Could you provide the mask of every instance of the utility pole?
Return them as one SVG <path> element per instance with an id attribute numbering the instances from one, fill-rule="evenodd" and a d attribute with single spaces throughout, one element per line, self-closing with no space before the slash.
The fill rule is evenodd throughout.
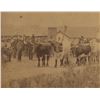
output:
<path id="1" fill-rule="evenodd" d="M 20 36 L 21 35 L 22 37 L 22 27 L 21 23 L 22 25 L 22 20 L 23 16 L 21 15 L 18 17 L 19 21 L 18 19 L 19 23 L 18 33 L 17 34 L 20 39 L 19 35 Z"/>

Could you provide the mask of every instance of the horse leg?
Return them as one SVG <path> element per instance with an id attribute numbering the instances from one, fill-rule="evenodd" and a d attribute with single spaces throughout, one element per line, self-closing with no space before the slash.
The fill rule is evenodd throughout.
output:
<path id="1" fill-rule="evenodd" d="M 18 52 L 17 55 L 17 57 L 18 61 L 21 61 L 21 50 L 16 51 Z"/>
<path id="2" fill-rule="evenodd" d="M 22 59 L 22 49 L 20 52 L 20 62 Z"/>
<path id="3" fill-rule="evenodd" d="M 78 58 L 77 57 L 76 63 L 79 67 L 80 63 L 80 62 Z"/>
<path id="4" fill-rule="evenodd" d="M 13 58 L 16 58 L 17 50 L 15 48 L 13 51 Z"/>
<path id="5" fill-rule="evenodd" d="M 9 62 L 11 62 L 11 54 L 9 54 Z"/>
<path id="6" fill-rule="evenodd" d="M 89 64 L 89 56 L 87 56 L 86 59 L 86 64 Z"/>
<path id="7" fill-rule="evenodd" d="M 38 65 L 36 66 L 40 67 L 40 57 L 38 57 Z"/>
<path id="8" fill-rule="evenodd" d="M 63 66 L 63 59 L 64 58 L 60 59 L 60 66 Z"/>
<path id="9" fill-rule="evenodd" d="M 45 54 L 42 58 L 42 66 L 45 66 Z"/>
<path id="10" fill-rule="evenodd" d="M 95 63 L 94 62 L 94 57 L 95 56 L 91 55 L 91 64 Z"/>
<path id="11" fill-rule="evenodd" d="M 98 61 L 98 56 L 96 54 L 96 64 Z"/>
<path id="12" fill-rule="evenodd" d="M 16 49 L 14 56 L 14 58 L 17 58 L 17 51 Z"/>
<path id="13" fill-rule="evenodd" d="M 68 63 L 67 58 L 65 58 L 64 61 L 64 66 L 65 68 Z"/>
<path id="14" fill-rule="evenodd" d="M 29 52 L 29 60 L 32 60 L 32 54 L 30 49 Z"/>
<path id="15" fill-rule="evenodd" d="M 31 54 L 30 49 L 29 47 L 28 52 L 29 60 L 31 60 Z"/>
<path id="16" fill-rule="evenodd" d="M 67 64 L 70 65 L 70 63 L 68 57 L 67 58 Z"/>
<path id="17" fill-rule="evenodd" d="M 18 61 L 20 61 L 20 52 L 18 52 Z"/>
<path id="18" fill-rule="evenodd" d="M 87 57 L 83 57 L 83 65 L 89 64 L 88 63 L 88 58 Z"/>
<path id="19" fill-rule="evenodd" d="M 47 66 L 49 66 L 49 57 L 51 56 L 47 55 Z"/>
<path id="20" fill-rule="evenodd" d="M 32 52 L 32 48 L 30 48 L 29 51 L 29 60 L 32 60 L 33 56 L 32 58 L 33 55 Z"/>
<path id="21" fill-rule="evenodd" d="M 55 69 L 57 66 L 57 59 L 55 59 Z"/>
<path id="22" fill-rule="evenodd" d="M 90 56 L 88 56 L 88 63 L 91 64 L 90 60 Z"/>
<path id="23" fill-rule="evenodd" d="M 31 61 L 33 58 L 33 53 L 31 51 Z"/>
<path id="24" fill-rule="evenodd" d="M 95 55 L 93 55 L 93 59 L 92 57 L 93 60 L 93 63 L 95 63 Z"/>
<path id="25" fill-rule="evenodd" d="M 19 57 L 19 61 L 21 61 L 21 52 L 20 50 Z"/>

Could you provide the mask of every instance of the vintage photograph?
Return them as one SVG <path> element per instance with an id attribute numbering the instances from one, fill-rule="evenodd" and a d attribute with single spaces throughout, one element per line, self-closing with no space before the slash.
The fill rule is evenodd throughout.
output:
<path id="1" fill-rule="evenodd" d="M 1 87 L 4 88 L 99 88 L 100 86 L 100 12 L 2 12 L 1 15 Z"/>

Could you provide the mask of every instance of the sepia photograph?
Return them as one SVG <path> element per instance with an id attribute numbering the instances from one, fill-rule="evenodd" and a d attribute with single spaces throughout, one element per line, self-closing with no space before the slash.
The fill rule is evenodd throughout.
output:
<path id="1" fill-rule="evenodd" d="M 4 88 L 100 88 L 100 12 L 2 12 L 1 15 L 1 87 Z"/>

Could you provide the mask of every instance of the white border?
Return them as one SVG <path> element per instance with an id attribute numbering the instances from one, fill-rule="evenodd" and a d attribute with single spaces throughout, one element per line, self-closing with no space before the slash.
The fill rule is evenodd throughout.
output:
<path id="1" fill-rule="evenodd" d="M 100 89 L 70 89 L 66 88 L 68 89 L 0 89 L 0 100 L 100 100 Z M 96 11 L 100 11 L 100 4 L 99 2 L 100 0 L 67 0 L 35 0 L 4 0 L 0 1 L 0 11 L 92 11 L 90 12 Z"/>
<path id="2" fill-rule="evenodd" d="M 55 88 L 51 89 L 37 89 L 33 88 L 35 89 L 1 89 L 0 92 L 0 98 L 4 98 L 0 100 L 100 100 L 100 96 L 99 89 L 53 89 Z"/>
<path id="3" fill-rule="evenodd" d="M 1 0 L 0 3 L 0 10 L 3 11 L 99 11 L 100 9 L 100 0 Z"/>

